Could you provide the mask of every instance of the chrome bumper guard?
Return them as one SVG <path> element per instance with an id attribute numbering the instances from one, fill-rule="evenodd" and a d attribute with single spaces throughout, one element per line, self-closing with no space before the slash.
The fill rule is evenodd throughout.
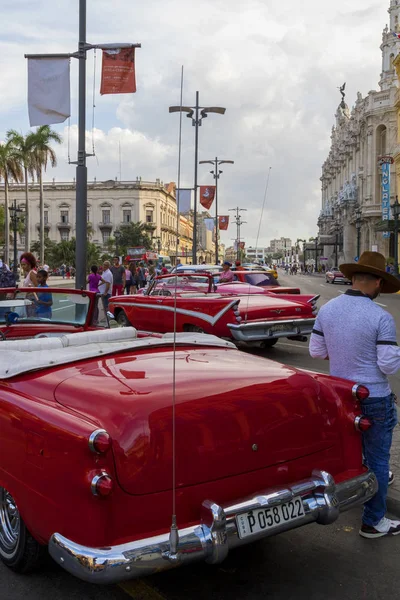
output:
<path id="1" fill-rule="evenodd" d="M 326 525 L 334 522 L 342 511 L 349 509 L 370 499 L 377 492 L 377 483 L 374 474 L 370 472 L 336 485 L 332 476 L 327 472 L 315 470 L 310 478 L 293 484 L 284 489 L 271 489 L 249 500 L 224 508 L 210 501 L 203 502 L 201 523 L 179 531 L 179 540 L 176 553 L 171 553 L 169 533 L 112 547 L 100 548 L 90 548 L 75 543 L 57 533 L 52 536 L 49 545 L 49 551 L 53 559 L 74 576 L 91 583 L 106 584 L 116 583 L 133 578 L 147 576 L 164 570 L 202 560 L 212 564 L 220 563 L 226 558 L 230 549 L 313 522 Z M 276 506 L 299 496 L 303 499 L 304 515 L 295 521 L 289 522 L 243 539 L 239 538 L 236 523 L 236 516 L 256 509 Z"/>
<path id="2" fill-rule="evenodd" d="M 257 341 L 302 335 L 311 335 L 315 321 L 315 317 L 306 319 L 295 319 L 275 321 L 269 321 L 245 322 L 236 324 L 227 324 L 234 339 L 238 341 L 245 342 Z"/>

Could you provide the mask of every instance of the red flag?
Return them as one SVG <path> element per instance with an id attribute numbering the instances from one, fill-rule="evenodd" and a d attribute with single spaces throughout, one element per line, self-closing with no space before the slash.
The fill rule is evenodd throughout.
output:
<path id="1" fill-rule="evenodd" d="M 100 93 L 102 95 L 107 94 L 136 93 L 135 68 L 135 48 L 114 48 L 116 49 L 103 50 L 102 71 L 102 75 Z"/>
<path id="2" fill-rule="evenodd" d="M 200 186 L 200 204 L 207 210 L 209 210 L 214 200 L 215 194 L 215 186 Z"/>
<path id="3" fill-rule="evenodd" d="M 219 229 L 222 230 L 226 230 L 228 229 L 229 221 L 229 216 L 219 216 Z"/>

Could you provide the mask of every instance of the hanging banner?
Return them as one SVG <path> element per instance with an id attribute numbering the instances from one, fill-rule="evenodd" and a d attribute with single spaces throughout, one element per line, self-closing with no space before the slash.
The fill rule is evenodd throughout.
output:
<path id="1" fill-rule="evenodd" d="M 101 86 L 100 91 L 100 95 L 111 94 L 136 93 L 135 66 L 135 48 L 116 48 L 114 49 L 103 50 Z"/>
<path id="2" fill-rule="evenodd" d="M 219 216 L 219 229 L 222 230 L 227 230 L 229 225 L 229 216 Z"/>
<path id="3" fill-rule="evenodd" d="M 179 214 L 189 213 L 191 206 L 191 189 L 176 189 L 176 198 L 178 210 Z"/>
<path id="4" fill-rule="evenodd" d="M 209 210 L 214 200 L 215 194 L 215 186 L 200 186 L 200 204 L 207 210 Z"/>
<path id="5" fill-rule="evenodd" d="M 30 126 L 39 126 L 55 124 L 64 122 L 70 115 L 70 58 L 28 58 L 28 109 Z"/>
<path id="6" fill-rule="evenodd" d="M 215 222 L 213 218 L 206 218 L 208 219 L 204 219 L 204 223 L 207 231 L 213 231 L 214 230 Z"/>
<path id="7" fill-rule="evenodd" d="M 391 162 L 381 159 L 382 179 L 382 221 L 389 221 L 390 215 L 390 174 Z M 390 232 L 383 232 L 383 238 L 390 238 Z"/>
<path id="8" fill-rule="evenodd" d="M 239 242 L 239 245 L 240 249 L 245 249 L 245 242 Z"/>

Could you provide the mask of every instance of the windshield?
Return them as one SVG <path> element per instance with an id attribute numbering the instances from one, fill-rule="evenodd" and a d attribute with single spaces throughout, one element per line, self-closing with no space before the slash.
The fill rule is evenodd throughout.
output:
<path id="1" fill-rule="evenodd" d="M 63 292 L 50 292 L 45 288 L 37 288 L 33 291 L 16 291 L 11 293 L 3 294 L 0 293 L 0 323 L 10 323 L 27 322 L 31 323 L 42 322 L 62 324 L 77 326 L 85 324 L 90 304 L 90 298 L 85 294 L 72 294 L 67 291 Z"/>
<path id="2" fill-rule="evenodd" d="M 196 293 L 207 293 L 210 285 L 209 277 L 198 275 L 188 275 L 180 274 L 176 276 L 166 277 L 156 279 L 152 287 L 149 292 L 149 296 L 160 296 L 158 295 L 166 296 L 175 295 L 175 290 L 180 294 L 185 293 L 189 294 Z"/>
<path id="3" fill-rule="evenodd" d="M 274 278 L 272 274 L 266 273 L 252 273 L 250 272 L 245 274 L 245 281 L 250 284 L 256 286 L 264 287 L 265 286 L 278 286 L 280 285 L 276 279 Z"/>

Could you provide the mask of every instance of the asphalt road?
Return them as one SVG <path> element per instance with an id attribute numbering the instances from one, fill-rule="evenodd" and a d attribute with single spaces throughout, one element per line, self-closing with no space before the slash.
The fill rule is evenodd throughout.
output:
<path id="1" fill-rule="evenodd" d="M 74 579 L 49 560 L 43 572 L 28 576 L 17 576 L 0 565 L 1 600 L 42 600 L 49 597 L 58 600 L 125 600 L 130 596 L 139 600 L 202 600 L 209 598 L 215 600 L 303 600 L 391 600 L 399 596 L 400 576 L 398 561 L 400 538 L 366 540 L 358 536 L 360 510 L 356 509 L 342 515 L 338 521 L 330 526 L 312 525 L 274 537 L 233 552 L 223 564 L 216 566 L 201 564 L 168 572 L 126 585 L 124 590 L 117 586 L 95 587 Z M 298 367 L 327 372 L 329 363 L 309 358 L 308 343 L 282 341 L 268 350 L 251 350 L 252 353 Z M 303 293 L 321 294 L 320 305 L 346 291 L 347 286 L 326 284 L 323 278 L 316 276 L 288 276 L 280 274 L 280 284 L 300 286 Z M 395 317 L 400 332 L 399 296 L 383 296 L 377 300 Z M 392 382 L 394 390 L 400 397 L 400 378 L 394 375 Z"/>

